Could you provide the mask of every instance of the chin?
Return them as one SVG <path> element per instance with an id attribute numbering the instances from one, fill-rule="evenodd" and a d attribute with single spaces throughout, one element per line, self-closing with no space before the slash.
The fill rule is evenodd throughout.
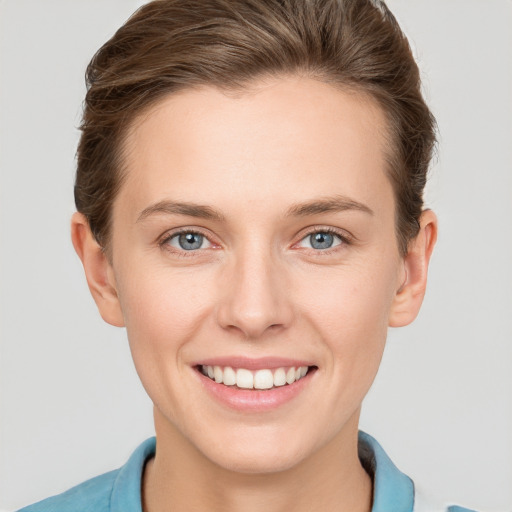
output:
<path id="1" fill-rule="evenodd" d="M 219 466 L 228 471 L 244 474 L 270 474 L 288 470 L 300 464 L 303 459 L 299 454 L 285 453 L 278 449 L 266 450 L 255 453 L 252 449 L 249 453 L 246 451 L 239 451 L 230 449 L 230 453 L 217 456 L 217 454 L 210 454 L 216 459 L 210 459 Z M 266 453 L 271 451 L 272 454 Z"/>
<path id="2" fill-rule="evenodd" d="M 228 436 L 224 439 L 211 440 L 207 445 L 197 447 L 210 461 L 228 471 L 246 474 L 267 474 L 285 471 L 301 464 L 315 448 L 311 442 L 311 436 L 302 436 L 296 431 L 291 437 L 289 431 L 280 435 L 275 432 L 268 432 L 262 431 L 249 433 L 244 429 L 237 435 Z M 307 439 L 307 443 L 300 442 Z"/>

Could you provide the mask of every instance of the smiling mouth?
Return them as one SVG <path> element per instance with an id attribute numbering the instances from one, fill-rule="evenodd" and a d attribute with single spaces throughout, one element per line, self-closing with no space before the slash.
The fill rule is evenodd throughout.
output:
<path id="1" fill-rule="evenodd" d="M 300 366 L 282 367 L 271 369 L 260 369 L 256 371 L 252 371 L 244 368 L 235 368 L 228 366 L 223 367 L 219 366 L 200 365 L 195 368 L 204 375 L 217 383 L 233 388 L 237 388 L 247 390 L 267 390 L 290 385 L 303 378 L 316 369 L 316 366 Z"/>

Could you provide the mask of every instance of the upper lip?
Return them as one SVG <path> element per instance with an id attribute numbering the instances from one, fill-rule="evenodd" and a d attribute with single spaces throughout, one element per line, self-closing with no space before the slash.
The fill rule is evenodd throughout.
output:
<path id="1" fill-rule="evenodd" d="M 240 368 L 251 370 L 268 369 L 276 369 L 282 367 L 290 367 L 313 366 L 312 361 L 272 356 L 259 358 L 251 358 L 244 356 L 225 356 L 223 357 L 218 357 L 203 359 L 192 364 L 192 366 L 214 366 Z"/>

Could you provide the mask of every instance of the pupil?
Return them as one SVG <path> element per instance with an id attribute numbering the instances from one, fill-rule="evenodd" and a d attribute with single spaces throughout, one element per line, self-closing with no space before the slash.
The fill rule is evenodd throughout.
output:
<path id="1" fill-rule="evenodd" d="M 182 249 L 187 250 L 191 250 L 200 248 L 203 240 L 203 236 L 199 234 L 193 233 L 189 233 L 185 234 L 181 234 L 179 237 L 179 244 Z"/>
<path id="2" fill-rule="evenodd" d="M 333 235 L 324 232 L 320 232 L 311 235 L 310 240 L 311 246 L 316 249 L 326 249 L 331 247 L 333 243 Z"/>

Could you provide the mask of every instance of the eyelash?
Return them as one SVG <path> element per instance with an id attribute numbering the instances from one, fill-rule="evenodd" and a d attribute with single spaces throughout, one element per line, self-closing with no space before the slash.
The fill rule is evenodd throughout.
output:
<path id="1" fill-rule="evenodd" d="M 318 226 L 314 226 L 307 231 L 303 236 L 301 236 L 300 240 L 294 244 L 294 246 L 298 244 L 307 238 L 314 234 L 319 233 L 323 233 L 332 235 L 337 237 L 340 239 L 341 243 L 333 247 L 325 249 L 319 250 L 320 249 L 307 248 L 316 255 L 321 256 L 326 256 L 331 254 L 336 251 L 341 250 L 345 246 L 351 245 L 353 241 L 353 237 L 346 232 L 330 227 Z"/>
<path id="2" fill-rule="evenodd" d="M 179 257 L 194 257 L 199 250 L 192 250 L 188 251 L 184 249 L 180 250 L 170 246 L 169 243 L 172 239 L 180 235 L 185 234 L 190 234 L 199 235 L 207 239 L 210 243 L 214 245 L 206 234 L 196 229 L 188 229 L 184 228 L 178 230 L 171 233 L 167 233 L 158 243 L 159 247 Z"/>
<path id="3" fill-rule="evenodd" d="M 314 226 L 301 236 L 298 242 L 294 243 L 294 247 L 308 237 L 316 233 L 324 233 L 336 236 L 341 240 L 340 244 L 330 248 L 319 250 L 309 249 L 317 255 L 328 255 L 335 251 L 339 250 L 344 246 L 351 245 L 353 241 L 353 237 L 347 233 L 331 227 Z M 199 235 L 208 240 L 211 244 L 216 245 L 210 239 L 207 234 L 197 229 L 188 229 L 184 228 L 165 235 L 163 237 L 158 243 L 159 247 L 179 257 L 192 257 L 196 256 L 200 249 L 187 251 L 187 250 L 178 250 L 169 246 L 169 241 L 182 234 L 190 234 Z"/>

